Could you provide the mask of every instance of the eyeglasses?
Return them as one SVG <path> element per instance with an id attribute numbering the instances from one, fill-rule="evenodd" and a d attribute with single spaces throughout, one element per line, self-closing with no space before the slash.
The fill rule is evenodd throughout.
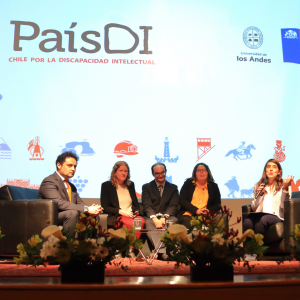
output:
<path id="1" fill-rule="evenodd" d="M 167 173 L 164 171 L 160 173 L 154 173 L 154 177 L 155 176 L 165 175 Z"/>
<path id="2" fill-rule="evenodd" d="M 204 173 L 208 171 L 205 169 L 197 169 L 197 172 L 203 172 Z"/>

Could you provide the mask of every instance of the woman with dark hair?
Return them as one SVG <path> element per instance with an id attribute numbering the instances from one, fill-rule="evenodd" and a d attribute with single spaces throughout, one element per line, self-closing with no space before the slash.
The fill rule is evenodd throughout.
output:
<path id="1" fill-rule="evenodd" d="M 182 206 L 177 216 L 180 224 L 182 224 L 188 228 L 190 227 L 190 221 L 192 220 L 192 216 L 200 215 L 204 211 L 208 210 L 217 211 L 220 209 L 221 201 L 221 197 L 220 192 L 218 186 L 214 181 L 213 177 L 209 168 L 206 164 L 202 163 L 198 163 L 194 168 L 191 178 L 187 179 L 181 189 L 179 199 L 179 204 Z"/>
<path id="2" fill-rule="evenodd" d="M 291 183 L 294 177 L 295 176 L 286 176 L 284 180 L 282 178 L 282 168 L 279 162 L 274 159 L 269 159 L 265 165 L 262 176 L 258 183 L 255 184 L 254 189 L 254 198 L 251 205 L 253 211 L 257 213 L 253 214 L 249 214 L 244 221 L 243 228 L 245 232 L 248 229 L 253 229 L 255 233 L 259 233 L 265 235 L 271 225 L 282 222 L 284 217 L 284 201 L 291 198 Z"/>
<path id="3" fill-rule="evenodd" d="M 107 222 L 108 228 L 113 228 L 116 221 L 120 221 L 124 223 L 124 226 L 130 228 L 133 224 L 134 219 L 141 219 L 142 228 L 144 228 L 145 222 L 144 218 L 140 216 L 139 204 L 137 198 L 134 183 L 130 179 L 130 171 L 129 167 L 127 163 L 123 161 L 119 161 L 114 164 L 111 174 L 110 180 L 102 183 L 100 196 L 101 200 L 101 204 L 103 208 L 103 213 L 108 214 Z M 134 256 L 133 249 L 129 249 L 129 251 L 126 255 L 133 258 Z M 140 232 L 136 232 L 135 235 L 139 240 L 141 233 Z"/>

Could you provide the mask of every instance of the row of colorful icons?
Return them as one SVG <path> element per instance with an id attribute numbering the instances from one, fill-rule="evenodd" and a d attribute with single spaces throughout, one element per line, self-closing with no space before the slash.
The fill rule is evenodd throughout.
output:
<path id="1" fill-rule="evenodd" d="M 90 156 L 95 154 L 95 150 L 91 147 L 89 142 L 85 141 L 79 142 L 74 141 L 72 142 L 66 143 L 65 147 L 60 151 L 63 152 L 70 151 L 81 156 Z M 250 153 L 257 148 L 252 144 L 247 145 L 245 141 L 242 141 L 238 147 L 227 152 L 226 157 L 231 157 L 237 161 L 242 160 L 251 159 L 253 155 Z M 128 140 L 123 140 L 116 145 L 113 152 L 119 158 L 126 156 L 138 155 L 138 147 Z M 44 149 L 40 144 L 40 137 L 37 136 L 28 143 L 27 149 L 30 155 L 29 160 L 43 160 Z M 214 149 L 215 145 L 212 146 L 211 138 L 197 138 L 197 157 L 196 161 L 198 161 Z M 172 158 L 170 155 L 170 149 L 169 140 L 166 136 L 164 143 L 163 157 L 160 158 L 155 154 L 155 161 L 163 163 L 167 162 L 170 163 L 176 163 L 179 159 L 178 155 Z M 280 162 L 284 162 L 286 157 L 284 153 L 286 147 L 282 145 L 282 140 L 277 140 L 273 157 Z M 4 140 L 4 139 L 0 137 L 0 159 L 11 159 L 12 150 Z M 81 145 L 81 152 L 77 154 L 76 147 Z"/>

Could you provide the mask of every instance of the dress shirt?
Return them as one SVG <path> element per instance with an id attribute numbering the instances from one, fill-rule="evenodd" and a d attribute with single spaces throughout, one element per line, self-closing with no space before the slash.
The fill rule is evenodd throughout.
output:
<path id="1" fill-rule="evenodd" d="M 209 196 L 207 187 L 207 183 L 206 183 L 204 188 L 200 188 L 198 184 L 198 182 L 196 182 L 196 186 L 194 191 L 193 196 L 191 203 L 193 205 L 199 209 L 203 209 L 207 207 L 207 204 Z M 187 211 L 182 215 L 187 215 L 192 216 L 192 213 L 188 211 Z"/>

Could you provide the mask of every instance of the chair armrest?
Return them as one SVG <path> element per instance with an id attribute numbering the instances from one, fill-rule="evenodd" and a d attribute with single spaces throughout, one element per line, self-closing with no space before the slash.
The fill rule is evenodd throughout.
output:
<path id="1" fill-rule="evenodd" d="M 300 224 L 300 199 L 290 199 L 285 201 L 284 202 L 284 233 L 285 247 L 287 250 L 289 246 L 297 246 L 297 244 L 290 235 L 294 229 L 296 224 Z"/>
<path id="2" fill-rule="evenodd" d="M 252 212 L 253 212 L 251 205 L 252 204 L 245 204 L 247 205 L 243 205 L 242 208 L 242 214 L 248 214 Z"/>
<path id="3" fill-rule="evenodd" d="M 37 234 L 40 236 L 43 229 L 49 225 L 58 225 L 58 206 L 57 202 L 50 200 L 45 200 L 27 201 L 21 200 L 23 201 L 0 201 L 0 225 L 2 232 L 5 236 L 0 241 L 0 254 L 17 254 L 16 247 L 19 243 L 26 244 L 29 238 L 33 235 Z"/>

